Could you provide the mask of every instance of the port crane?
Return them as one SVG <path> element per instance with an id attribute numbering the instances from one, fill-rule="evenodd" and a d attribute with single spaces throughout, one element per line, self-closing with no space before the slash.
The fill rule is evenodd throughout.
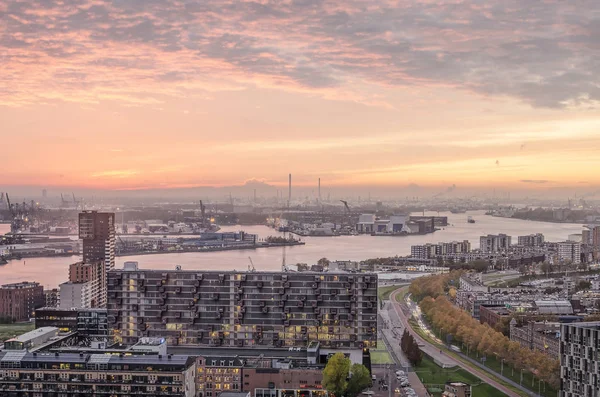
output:
<path id="1" fill-rule="evenodd" d="M 252 260 L 250 256 L 248 258 L 250 262 L 250 264 L 248 266 L 248 271 L 251 272 L 256 272 L 256 270 Z"/>

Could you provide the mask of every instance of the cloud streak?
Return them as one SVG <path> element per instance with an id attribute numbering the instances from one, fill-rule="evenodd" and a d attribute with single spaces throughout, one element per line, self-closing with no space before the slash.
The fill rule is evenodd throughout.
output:
<path id="1" fill-rule="evenodd" d="M 61 2 L 10 0 L 0 7 L 0 62 L 3 66 L 0 82 L 0 105 L 21 106 L 59 101 L 95 104 L 108 100 L 133 106 L 155 105 L 173 98 L 187 98 L 221 90 L 236 90 L 260 87 L 392 108 L 379 92 L 427 85 L 453 87 L 491 97 L 513 97 L 537 107 L 552 108 L 594 106 L 600 101 L 600 26 L 600 2 L 589 0 L 579 2 L 519 0 L 465 1 L 364 2 L 359 0 L 287 1 L 200 1 L 172 0 L 154 1 L 65 0 Z"/>

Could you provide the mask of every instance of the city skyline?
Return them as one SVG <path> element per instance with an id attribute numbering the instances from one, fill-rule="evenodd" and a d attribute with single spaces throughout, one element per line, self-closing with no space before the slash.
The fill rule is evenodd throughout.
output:
<path id="1" fill-rule="evenodd" d="M 122 1 L 5 2 L 0 5 L 0 45 L 3 69 L 0 73 L 0 117 L 3 121 L 2 136 L 15 149 L 4 152 L 1 187 L 32 186 L 117 191 L 244 185 L 249 180 L 286 188 L 288 171 L 294 175 L 294 186 L 315 187 L 319 176 L 330 189 L 392 189 L 417 185 L 435 192 L 455 185 L 468 190 L 547 191 L 569 188 L 579 193 L 599 190 L 600 112 L 598 108 L 598 23 L 594 16 L 600 5 L 586 0 L 586 6 L 552 2 L 494 1 L 486 2 L 392 2 L 326 1 L 252 2 Z"/>

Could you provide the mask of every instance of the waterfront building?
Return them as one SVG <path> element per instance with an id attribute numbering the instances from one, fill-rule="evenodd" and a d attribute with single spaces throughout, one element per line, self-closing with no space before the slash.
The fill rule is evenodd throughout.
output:
<path id="1" fill-rule="evenodd" d="M 574 265 L 581 264 L 581 243 L 572 241 L 567 241 L 558 243 L 557 252 L 559 261 L 565 261 L 569 262 Z"/>
<path id="2" fill-rule="evenodd" d="M 106 268 L 103 262 L 99 261 L 94 263 L 86 263 L 80 262 L 69 265 L 69 281 L 60 285 L 60 302 L 59 306 L 61 309 L 78 308 L 93 308 L 106 306 Z"/>
<path id="3" fill-rule="evenodd" d="M 541 247 L 545 244 L 545 239 L 544 235 L 540 233 L 535 233 L 537 234 L 533 234 L 524 236 L 518 236 L 518 245 L 522 246 L 531 247 Z"/>
<path id="4" fill-rule="evenodd" d="M 44 306 L 45 298 L 42 286 L 36 282 L 24 282 L 8 284 L 0 286 L 0 318 L 10 320 L 16 322 L 26 321 L 33 317 L 35 309 Z"/>
<path id="5" fill-rule="evenodd" d="M 5 351 L 0 353 L 0 361 L 3 365 L 0 369 L 0 395 L 86 395 L 126 396 L 135 395 L 167 395 L 171 397 L 195 397 L 195 359 L 186 355 L 129 355 L 54 353 L 38 353 Z"/>
<path id="6" fill-rule="evenodd" d="M 373 274 L 328 273 L 301 272 L 297 273 L 277 272 L 194 271 L 140 270 L 136 264 L 127 264 L 124 269 L 110 271 L 108 277 L 108 300 L 109 324 L 116 338 L 126 344 L 136 343 L 141 337 L 165 337 L 171 345 L 245 346 L 296 347 L 308 346 L 311 341 L 321 342 L 321 349 L 360 349 L 375 346 L 377 337 L 377 276 Z"/>
<path id="7" fill-rule="evenodd" d="M 411 246 L 411 257 L 421 259 L 433 259 L 440 256 L 458 254 L 471 252 L 471 243 L 467 240 L 462 241 L 442 242 L 434 244 L 429 243 L 421 245 L 415 245 Z"/>
<path id="8" fill-rule="evenodd" d="M 79 214 L 79 237 L 83 242 L 83 263 L 95 263 L 100 262 L 104 263 L 107 272 L 114 268 L 115 264 L 115 217 L 114 213 L 103 213 L 95 211 L 85 211 Z"/>
<path id="9" fill-rule="evenodd" d="M 485 253 L 493 253 L 507 251 L 510 249 L 511 243 L 511 236 L 504 234 L 499 234 L 497 235 L 489 235 L 480 237 L 480 250 Z"/>
<path id="10" fill-rule="evenodd" d="M 598 388 L 597 381 L 600 376 L 600 369 L 597 356 L 600 345 L 600 322 L 582 322 L 578 323 L 562 324 L 560 338 L 560 359 L 561 371 L 560 375 L 561 383 L 559 397 L 589 397 L 598 395 Z"/>

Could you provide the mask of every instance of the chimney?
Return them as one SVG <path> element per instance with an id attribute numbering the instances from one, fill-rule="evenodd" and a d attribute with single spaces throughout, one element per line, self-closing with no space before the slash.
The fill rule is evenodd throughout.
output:
<path id="1" fill-rule="evenodd" d="M 290 172 L 289 177 L 289 184 L 288 201 L 288 207 L 289 207 L 291 202 L 292 188 L 292 175 Z"/>

